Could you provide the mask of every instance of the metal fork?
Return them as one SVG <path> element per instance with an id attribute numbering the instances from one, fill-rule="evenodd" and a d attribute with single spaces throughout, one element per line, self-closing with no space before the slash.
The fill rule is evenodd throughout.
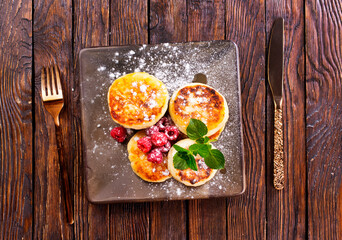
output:
<path id="1" fill-rule="evenodd" d="M 41 75 L 41 87 L 42 97 L 43 103 L 46 109 L 52 116 L 54 120 L 56 128 L 56 136 L 57 146 L 59 157 L 60 170 L 62 175 L 62 179 L 65 201 L 66 210 L 67 214 L 67 221 L 70 225 L 74 223 L 73 208 L 71 199 L 71 195 L 69 182 L 67 168 L 63 146 L 64 146 L 62 134 L 62 127 L 60 126 L 59 115 L 64 105 L 64 101 L 63 97 L 61 81 L 58 67 L 56 65 L 45 68 L 42 68 Z"/>

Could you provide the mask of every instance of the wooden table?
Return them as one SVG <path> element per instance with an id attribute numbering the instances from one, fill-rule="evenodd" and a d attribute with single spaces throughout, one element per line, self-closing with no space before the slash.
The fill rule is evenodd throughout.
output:
<path id="1" fill-rule="evenodd" d="M 105 0 L 91 1 L 14 0 L 0 2 L 0 106 L 1 110 L 0 127 L 1 164 L 0 169 L 0 237 L 7 239 L 227 239 L 342 239 L 342 30 L 342 0 L 267 0 L 221 1 L 149 0 L 115 1 Z M 235 41 L 239 47 L 240 61 L 243 126 L 247 181 L 247 191 L 241 196 L 222 199 L 95 205 L 88 202 L 85 195 L 81 138 L 79 75 L 78 53 L 82 47 L 212 40 L 229 39 Z M 286 185 L 283 191 L 276 191 L 272 185 L 272 124 L 273 105 L 266 73 L 267 46 L 272 23 L 278 16 L 285 17 L 284 128 L 286 175 Z M 75 224 L 71 226 L 66 224 L 64 205 L 61 191 L 58 158 L 53 120 L 43 107 L 40 95 L 40 72 L 42 67 L 57 62 L 62 72 L 64 93 L 67 103 L 61 116 L 66 155 L 70 159 L 69 166 L 73 192 Z"/>

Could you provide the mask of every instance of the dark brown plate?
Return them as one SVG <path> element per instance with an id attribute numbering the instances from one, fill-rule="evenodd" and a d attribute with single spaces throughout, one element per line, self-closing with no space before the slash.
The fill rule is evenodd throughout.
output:
<path id="1" fill-rule="evenodd" d="M 88 198 L 91 202 L 100 203 L 131 201 L 145 201 L 206 198 L 234 196 L 243 193 L 245 188 L 245 173 L 243 155 L 241 123 L 241 99 L 237 45 L 230 41 L 212 41 L 206 42 L 148 45 L 136 46 L 106 47 L 83 49 L 80 53 L 82 132 L 84 160 Z M 226 171 L 219 171 L 211 181 L 199 187 L 187 187 L 172 178 L 162 183 L 149 183 L 142 180 L 132 172 L 127 152 L 127 140 L 122 145 L 111 138 L 110 131 L 116 125 L 109 114 L 107 102 L 107 91 L 112 82 L 117 78 L 133 71 L 146 72 L 155 76 L 167 85 L 170 96 L 178 88 L 193 81 L 196 74 L 204 74 L 207 78 L 208 84 L 216 89 L 225 96 L 229 107 L 229 119 L 226 126 L 219 139 L 214 145 L 223 152 L 226 160 Z M 130 129 L 128 139 L 133 135 L 134 131 Z M 199 80 L 203 80 L 203 75 L 197 75 Z"/>

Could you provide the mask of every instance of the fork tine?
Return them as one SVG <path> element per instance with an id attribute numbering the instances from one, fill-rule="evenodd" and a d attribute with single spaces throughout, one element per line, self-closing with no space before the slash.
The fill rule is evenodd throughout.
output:
<path id="1" fill-rule="evenodd" d="M 41 91 L 44 98 L 46 95 L 46 80 L 44 68 L 42 68 L 41 71 Z"/>
<path id="2" fill-rule="evenodd" d="M 47 88 L 47 96 L 49 96 L 53 93 L 51 93 L 50 82 L 50 73 L 49 68 L 45 68 L 46 72 L 46 76 Z"/>
<path id="3" fill-rule="evenodd" d="M 62 95 L 62 89 L 60 76 L 58 67 L 57 66 L 57 65 L 54 66 L 55 68 L 56 81 L 58 94 L 59 95 L 63 96 Z"/>
<path id="4" fill-rule="evenodd" d="M 52 95 L 57 95 L 57 93 L 55 81 L 55 76 L 53 66 L 50 66 L 50 71 L 49 69 L 51 76 L 51 91 Z"/>

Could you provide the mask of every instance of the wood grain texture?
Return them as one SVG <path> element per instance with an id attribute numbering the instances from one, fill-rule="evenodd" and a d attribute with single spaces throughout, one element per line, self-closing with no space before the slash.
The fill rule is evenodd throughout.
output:
<path id="1" fill-rule="evenodd" d="M 283 190 L 279 191 L 275 189 L 272 183 L 273 179 L 273 128 L 274 106 L 271 91 L 267 83 L 267 113 L 266 117 L 267 121 L 266 127 L 267 131 L 267 175 L 266 179 L 267 195 L 267 220 L 269 224 L 267 226 L 267 239 L 305 239 L 306 235 L 306 181 L 305 128 L 305 79 L 304 62 L 305 58 L 304 51 L 304 3 L 300 0 L 295 0 L 291 1 L 285 0 L 280 1 L 276 0 L 266 1 L 266 25 L 267 37 L 269 38 L 274 20 L 279 17 L 284 17 L 284 67 L 283 104 L 284 155 L 285 177 L 285 186 Z"/>
<path id="2" fill-rule="evenodd" d="M 152 0 L 148 1 L 102 0 L 97 1 L 85 0 L 78 1 L 68 0 L 15 0 L 0 2 L 0 146 L 1 150 L 0 171 L 0 239 L 132 239 L 319 239 L 342 239 L 342 14 L 342 0 L 272 0 L 246 1 Z M 87 202 L 82 154 L 78 52 L 84 47 L 169 42 L 212 40 L 225 38 L 235 41 L 239 47 L 241 80 L 243 126 L 247 181 L 247 189 L 244 195 L 226 199 L 102 205 L 95 205 Z M 285 18 L 284 124 L 285 188 L 280 192 L 274 189 L 272 183 L 272 161 L 273 107 L 271 93 L 265 81 L 267 39 L 274 19 L 280 16 Z M 40 69 L 52 63 L 57 63 L 61 71 L 64 94 L 67 104 L 61 115 L 66 156 L 70 161 L 68 168 L 74 194 L 75 225 L 67 226 L 61 185 L 54 122 L 41 103 L 40 92 Z"/>
<path id="3" fill-rule="evenodd" d="M 189 239 L 226 239 L 226 198 L 220 198 L 219 199 L 199 200 L 189 200 L 188 213 Z M 218 40 L 225 39 L 225 1 L 189 1 L 187 10 L 188 14 L 188 41 L 197 41 Z"/>
<path id="4" fill-rule="evenodd" d="M 109 34 L 110 30 L 109 17 L 109 0 L 103 0 L 99 1 L 83 0 L 74 2 L 75 15 L 74 30 L 74 66 L 73 97 L 72 106 L 73 110 L 74 146 L 74 166 L 75 206 L 75 223 L 74 225 L 75 239 L 109 239 L 109 205 L 96 205 L 89 203 L 86 197 L 86 181 L 84 171 L 82 148 L 81 113 L 80 98 L 79 57 L 79 53 L 82 48 L 98 46 L 109 46 Z"/>
<path id="5" fill-rule="evenodd" d="M 147 0 L 141 1 L 137 0 L 131 1 L 120 0 L 111 2 L 111 20 L 110 18 L 111 32 L 110 41 L 111 45 L 148 44 L 148 4 Z M 149 211 L 149 203 L 125 203 L 121 204 L 114 204 L 110 205 L 110 239 L 149 239 L 150 230 Z"/>
<path id="6" fill-rule="evenodd" d="M 148 203 L 127 203 L 123 204 L 115 204 L 111 205 L 110 212 L 110 239 L 119 239 L 117 240 L 126 239 L 150 239 L 149 226 L 150 225 L 149 218 L 149 212 Z"/>
<path id="7" fill-rule="evenodd" d="M 168 236 L 168 239 L 187 239 L 187 208 L 186 201 L 165 201 L 161 202 L 154 202 L 150 204 L 150 233 L 151 239 L 161 239 L 161 240 L 165 239 L 165 236 Z"/>
<path id="8" fill-rule="evenodd" d="M 206 1 L 194 0 L 189 0 L 187 12 L 188 12 L 188 40 L 191 41 L 221 40 L 225 39 L 225 1 L 221 0 L 210 0 Z"/>
<path id="9" fill-rule="evenodd" d="M 162 1 L 152 0 L 150 3 L 150 22 L 149 26 L 150 40 L 151 44 L 166 42 L 185 42 L 187 38 L 187 25 L 186 2 L 185 0 Z M 170 239 L 186 239 L 187 235 L 187 205 L 186 201 L 169 201 L 165 202 L 154 202 L 150 203 L 150 233 L 151 239 L 165 239 L 165 235 Z"/>
<path id="10" fill-rule="evenodd" d="M 308 210 L 308 239 L 342 239 L 342 221 L 341 217 L 342 207 L 341 203 L 342 187 L 342 144 L 342 67 L 342 0 L 327 1 L 321 0 L 315 1 L 305 0 L 305 31 L 307 51 L 306 56 L 306 132 L 307 158 Z"/>
<path id="11" fill-rule="evenodd" d="M 113 45 L 143 44 L 148 44 L 148 4 L 147 0 L 141 0 L 143 1 L 135 0 L 131 1 L 119 0 L 112 0 L 111 5 L 111 31 L 110 44 Z"/>
<path id="12" fill-rule="evenodd" d="M 150 10 L 149 14 L 150 16 L 149 23 L 150 43 L 178 42 L 185 42 L 187 39 L 187 9 L 186 0 L 174 0 L 170 1 L 164 0 L 150 0 Z"/>
<path id="13" fill-rule="evenodd" d="M 32 235 L 32 226 L 33 222 L 32 213 L 33 204 L 32 173 L 32 137 L 33 133 L 32 118 L 32 34 L 32 6 L 30 1 L 24 0 L 0 4 L 0 97 L 0 110 L 1 114 L 0 121 L 0 226 L 0 239 L 29 239 Z"/>
<path id="14" fill-rule="evenodd" d="M 59 164 L 54 122 L 51 116 L 42 105 L 40 83 L 40 72 L 42 67 L 56 63 L 60 69 L 64 100 L 67 103 L 71 103 L 71 89 L 73 69 L 72 44 L 72 1 L 45 1 L 41 0 L 34 2 L 34 50 L 35 94 L 35 134 L 34 138 L 35 144 L 35 159 L 34 200 L 35 204 L 34 209 L 34 238 L 39 239 L 54 239 L 57 237 L 67 239 L 73 238 L 74 234 L 73 227 L 67 224 L 65 206 L 61 183 L 60 167 Z M 60 121 L 62 129 L 62 136 L 65 145 L 63 150 L 68 163 L 69 178 L 73 180 L 73 143 L 72 139 L 73 127 L 71 116 L 72 108 L 70 104 L 65 104 L 60 115 Z M 71 188 L 73 192 L 73 185 L 71 180 Z"/>
<path id="15" fill-rule="evenodd" d="M 248 1 L 228 1 L 226 5 L 226 38 L 235 42 L 239 48 L 241 87 L 242 94 L 241 99 L 245 159 L 246 167 L 246 181 L 247 185 L 246 192 L 241 196 L 227 199 L 227 235 L 228 239 L 266 239 L 266 200 L 265 177 L 265 96 L 265 33 L 265 2 L 262 0 L 258 1 L 250 0 Z"/>

